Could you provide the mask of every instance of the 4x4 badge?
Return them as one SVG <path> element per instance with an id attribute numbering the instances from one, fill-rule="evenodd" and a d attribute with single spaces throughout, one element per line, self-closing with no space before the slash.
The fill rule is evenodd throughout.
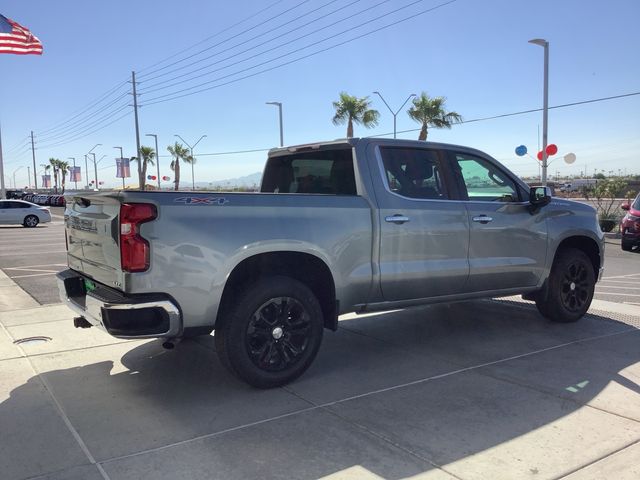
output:
<path id="1" fill-rule="evenodd" d="M 174 203 L 183 203 L 186 205 L 217 205 L 222 206 L 230 202 L 225 197 L 180 197 L 175 199 L 174 198 Z"/>

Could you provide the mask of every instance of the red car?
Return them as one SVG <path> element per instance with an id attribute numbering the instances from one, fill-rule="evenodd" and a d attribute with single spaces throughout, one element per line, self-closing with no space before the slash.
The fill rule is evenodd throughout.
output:
<path id="1" fill-rule="evenodd" d="M 634 246 L 640 246 L 640 193 L 631 204 L 627 203 L 622 204 L 621 209 L 628 211 L 621 221 L 620 230 L 622 237 L 621 244 L 622 250 L 631 251 Z"/>

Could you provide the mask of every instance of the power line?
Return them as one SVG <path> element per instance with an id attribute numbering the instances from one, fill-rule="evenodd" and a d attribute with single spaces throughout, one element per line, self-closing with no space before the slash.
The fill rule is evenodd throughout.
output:
<path id="1" fill-rule="evenodd" d="M 285 0 L 278 0 L 255 13 L 232 25 L 192 45 L 153 64 L 138 70 L 139 73 L 154 67 L 161 64 L 186 52 L 197 46 L 210 40 L 234 28 L 239 25 L 248 21 L 266 11 L 272 8 L 278 4 L 283 2 Z M 150 74 L 154 72 L 150 72 Z"/>
<path id="2" fill-rule="evenodd" d="M 144 105 L 150 105 L 170 101 L 224 86 L 249 78 L 286 66 L 357 40 L 381 31 L 396 25 L 456 2 L 458 0 L 450 0 L 433 7 L 423 10 L 412 15 L 390 23 L 330 46 L 277 65 L 216 85 L 198 90 L 188 93 L 182 93 L 238 74 L 258 67 L 282 58 L 305 48 L 307 48 L 340 35 L 345 32 L 337 34 L 275 58 L 221 77 L 217 79 L 206 82 L 177 91 L 151 98 L 144 103 Z M 358 28 L 367 24 L 396 12 L 397 10 L 376 18 L 354 28 Z M 418 0 L 408 5 L 410 6 L 424 0 Z"/>
<path id="3" fill-rule="evenodd" d="M 121 119 L 131 114 L 133 112 L 129 111 L 124 113 L 124 114 L 109 122 L 87 133 L 81 132 L 73 138 L 69 138 L 54 144 L 44 145 L 38 148 L 51 148 L 67 144 L 86 137 L 103 129 L 107 127 Z M 113 112 L 110 117 L 109 117 L 102 120 L 106 120 L 122 110 L 128 107 L 128 105 L 126 105 L 121 108 Z"/>
<path id="4" fill-rule="evenodd" d="M 563 108 L 585 104 L 600 102 L 640 95 L 639 91 L 630 93 L 580 101 L 562 104 L 549 107 L 549 109 L 554 109 Z M 532 109 L 480 118 L 464 121 L 459 123 L 471 123 L 507 117 L 542 111 L 540 107 L 539 109 Z M 202 153 L 198 153 L 197 157 L 204 156 L 217 156 L 237 154 L 252 153 L 269 151 L 271 148 L 257 148 L 259 149 L 228 151 L 224 152 Z M 393 132 L 372 135 L 362 138 L 374 138 L 393 135 Z M 417 132 L 421 128 L 398 131 L 397 133 L 406 133 Z M 159 155 L 159 157 L 170 157 L 170 155 Z"/>
<path id="5" fill-rule="evenodd" d="M 340 11 L 345 9 L 363 0 L 355 0 L 350 3 L 321 16 L 317 18 L 258 44 L 220 60 L 191 71 L 154 84 L 149 85 L 147 89 L 160 85 L 191 74 L 247 52 L 259 47 L 307 26 Z M 234 49 L 251 41 L 257 39 L 313 13 L 329 5 L 334 3 L 339 0 L 331 0 L 331 1 L 299 16 L 275 27 L 269 31 L 261 33 L 250 38 L 207 56 L 196 61 L 145 80 L 145 82 L 149 82 L 155 79 L 160 78 L 175 72 L 181 71 L 185 68 L 198 64 L 204 61 Z M 291 41 L 292 42 L 304 37 L 300 37 Z M 273 48 L 279 48 L 278 46 Z"/>
<path id="6" fill-rule="evenodd" d="M 101 114 L 123 98 L 128 96 L 129 92 L 125 92 L 111 101 L 100 109 L 87 116 L 81 118 L 58 132 L 42 135 L 39 136 L 41 141 L 56 141 L 56 139 L 62 138 L 77 131 L 77 127 L 83 128 L 86 126 L 86 122 L 96 116 Z"/>
<path id="7" fill-rule="evenodd" d="M 189 59 L 229 41 L 237 37 L 264 25 L 272 20 L 281 16 L 307 3 L 312 0 L 303 0 L 303 1 L 286 10 L 267 19 L 245 30 L 202 50 L 195 53 L 175 62 L 169 64 L 145 74 L 141 75 L 140 78 L 144 77 L 178 64 Z"/>
<path id="8" fill-rule="evenodd" d="M 116 92 L 120 88 L 128 82 L 125 81 L 118 84 L 114 87 L 102 95 L 96 100 L 91 102 L 87 107 L 85 107 L 71 117 L 61 123 L 49 128 L 40 131 L 39 133 L 42 135 L 46 134 L 52 131 L 57 130 L 64 126 L 87 111 L 91 109 L 99 104 L 104 100 Z"/>

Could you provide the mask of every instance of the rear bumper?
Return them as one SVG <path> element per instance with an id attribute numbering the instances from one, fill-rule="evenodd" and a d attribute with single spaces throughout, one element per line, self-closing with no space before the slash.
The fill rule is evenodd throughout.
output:
<path id="1" fill-rule="evenodd" d="M 111 335 L 117 338 L 129 339 L 136 338 L 172 338 L 179 337 L 182 332 L 182 317 L 179 307 L 169 296 L 161 294 L 127 295 L 119 291 L 95 282 L 73 270 L 64 270 L 56 275 L 61 299 L 68 307 L 93 325 L 104 330 Z M 88 290 L 86 281 L 91 282 L 92 288 Z"/>

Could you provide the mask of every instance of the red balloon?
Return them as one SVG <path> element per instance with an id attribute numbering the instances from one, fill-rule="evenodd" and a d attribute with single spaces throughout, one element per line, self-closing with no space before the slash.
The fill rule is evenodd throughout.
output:
<path id="1" fill-rule="evenodd" d="M 542 161 L 543 157 L 542 156 L 543 152 L 541 151 L 539 151 L 537 155 L 538 160 Z"/>
<path id="2" fill-rule="evenodd" d="M 156 175 L 152 176 L 151 177 L 152 180 L 156 180 L 158 178 L 155 176 Z"/>
<path id="3" fill-rule="evenodd" d="M 549 144 L 546 149 L 546 152 L 548 156 L 550 156 L 554 155 L 558 152 L 558 148 L 557 145 L 553 144 Z"/>

